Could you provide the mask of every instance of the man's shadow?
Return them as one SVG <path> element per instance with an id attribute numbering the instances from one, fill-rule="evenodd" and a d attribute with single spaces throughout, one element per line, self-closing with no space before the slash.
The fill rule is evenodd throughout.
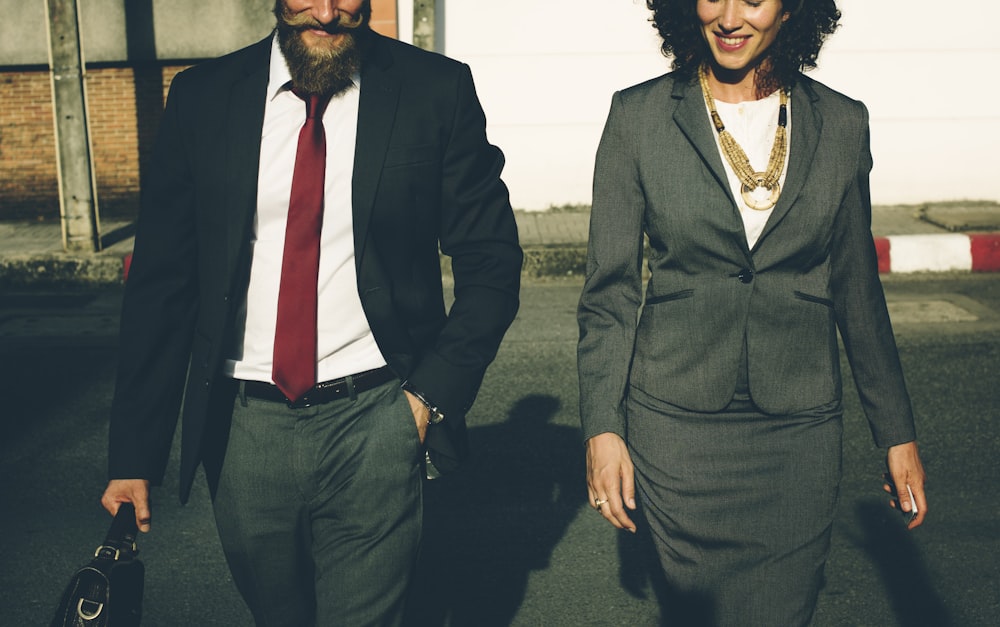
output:
<path id="1" fill-rule="evenodd" d="M 457 473 L 425 483 L 423 544 L 410 597 L 406 625 L 413 627 L 440 625 L 510 625 L 523 600 L 530 572 L 548 567 L 551 553 L 586 500 L 583 450 L 578 429 L 550 423 L 561 406 L 558 397 L 532 394 L 517 401 L 503 424 L 470 428 L 469 433 L 473 454 L 468 464 Z"/>
<path id="2" fill-rule="evenodd" d="M 856 514 L 861 526 L 862 535 L 851 538 L 855 543 L 865 550 L 878 569 L 887 591 L 890 604 L 900 625 L 930 625 L 941 627 L 953 624 L 952 618 L 942 600 L 934 588 L 930 575 L 920 557 L 919 551 L 912 537 L 900 520 L 890 520 L 900 515 L 880 501 L 870 499 L 856 505 Z"/>

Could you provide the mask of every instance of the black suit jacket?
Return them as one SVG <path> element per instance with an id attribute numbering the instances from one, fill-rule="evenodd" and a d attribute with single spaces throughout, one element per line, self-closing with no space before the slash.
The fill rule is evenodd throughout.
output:
<path id="1" fill-rule="evenodd" d="M 358 291 L 375 339 L 392 370 L 438 404 L 448 419 L 428 432 L 427 447 L 454 459 L 465 455 L 464 416 L 472 404 L 485 371 L 517 309 L 522 256 L 506 188 L 500 179 L 503 154 L 486 140 L 484 115 L 476 96 L 470 70 L 463 64 L 372 33 L 364 44 L 352 198 Z M 180 73 L 172 83 L 144 191 L 122 314 L 120 367 L 112 410 L 109 464 L 110 478 L 145 478 L 156 484 L 162 480 L 183 396 L 180 498 L 186 501 L 197 465 L 220 455 L 227 425 L 219 424 L 208 403 L 226 383 L 219 370 L 233 341 L 234 319 L 246 292 L 271 39 Z M 455 300 L 447 313 L 444 304 L 439 250 L 451 258 Z"/>

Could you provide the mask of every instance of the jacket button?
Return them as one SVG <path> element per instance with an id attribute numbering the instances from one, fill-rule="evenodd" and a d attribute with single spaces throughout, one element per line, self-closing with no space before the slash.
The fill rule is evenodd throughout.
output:
<path id="1" fill-rule="evenodd" d="M 753 270 L 746 268 L 741 269 L 737 276 L 741 282 L 745 284 L 749 284 L 753 279 Z"/>

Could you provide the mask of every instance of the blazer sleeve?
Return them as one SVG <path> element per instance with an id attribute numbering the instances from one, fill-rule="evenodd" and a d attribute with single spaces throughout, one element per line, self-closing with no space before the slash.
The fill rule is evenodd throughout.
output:
<path id="1" fill-rule="evenodd" d="M 630 124 L 621 92 L 614 94 L 609 114 L 596 155 L 585 283 L 578 306 L 579 341 L 578 346 L 578 364 L 581 420 L 584 440 L 607 431 L 624 436 L 625 426 L 624 401 L 635 337 L 637 315 L 641 300 L 641 268 L 643 251 L 645 198 L 639 174 L 636 124 Z"/>
<path id="2" fill-rule="evenodd" d="M 418 357 L 418 362 L 408 378 L 411 384 L 439 407 L 446 415 L 463 416 L 472 405 L 487 367 L 494 359 L 504 334 L 514 318 L 518 309 L 522 253 L 507 189 L 500 176 L 504 163 L 503 153 L 487 141 L 485 116 L 476 94 L 471 72 L 467 65 L 461 65 L 456 82 L 449 133 L 444 146 L 441 169 L 441 190 L 439 243 L 442 253 L 450 257 L 454 284 L 454 300 L 445 322 L 432 347 Z"/>
<path id="3" fill-rule="evenodd" d="M 180 120 L 186 74 L 181 73 L 174 79 L 160 125 L 147 180 L 142 191 L 142 207 L 138 218 L 132 264 L 125 288 L 121 319 L 118 375 L 111 413 L 109 447 L 109 478 L 145 478 L 158 485 L 163 478 L 176 425 L 191 348 L 197 308 L 196 241 L 194 230 L 194 185 L 184 157 L 184 127 Z"/>
<path id="4" fill-rule="evenodd" d="M 912 410 L 878 272 L 877 255 L 871 232 L 871 212 L 869 174 L 872 167 L 867 109 L 859 103 L 863 130 L 856 159 L 857 169 L 853 184 L 846 192 L 835 222 L 831 256 L 831 281 L 838 327 L 843 340 L 855 383 L 876 444 L 884 448 L 916 439 Z"/>

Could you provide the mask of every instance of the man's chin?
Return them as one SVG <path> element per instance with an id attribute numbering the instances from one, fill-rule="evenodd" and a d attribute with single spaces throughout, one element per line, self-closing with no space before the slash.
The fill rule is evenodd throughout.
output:
<path id="1" fill-rule="evenodd" d="M 279 28 L 279 41 L 294 84 L 303 91 L 309 93 L 338 93 L 351 84 L 351 76 L 360 69 L 360 58 L 356 39 L 360 33 L 344 32 L 329 36 L 312 32 L 311 29 L 287 29 L 283 31 Z"/>

